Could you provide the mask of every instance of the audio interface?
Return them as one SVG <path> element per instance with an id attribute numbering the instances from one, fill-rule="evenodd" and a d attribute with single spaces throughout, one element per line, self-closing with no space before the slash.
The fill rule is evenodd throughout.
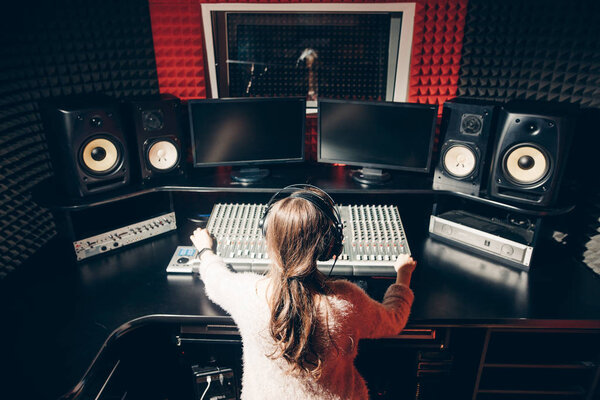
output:
<path id="1" fill-rule="evenodd" d="M 117 249 L 176 229 L 176 218 L 174 212 L 171 212 L 136 223 L 72 242 L 76 256 L 78 261 L 103 253 Z"/>
<path id="2" fill-rule="evenodd" d="M 528 271 L 534 247 L 530 245 L 532 241 L 532 232 L 526 229 L 504 223 L 460 210 L 456 210 L 437 215 L 432 215 L 430 219 L 429 231 L 431 236 L 437 239 L 494 259 L 517 267 Z"/>

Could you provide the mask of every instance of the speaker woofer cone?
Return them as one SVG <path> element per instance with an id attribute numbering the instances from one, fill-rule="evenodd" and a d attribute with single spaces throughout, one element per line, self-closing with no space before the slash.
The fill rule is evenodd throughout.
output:
<path id="1" fill-rule="evenodd" d="M 477 158 L 476 154 L 471 147 L 460 144 L 455 144 L 448 148 L 443 154 L 443 165 L 446 172 L 454 177 L 462 179 L 466 178 L 472 175 L 476 168 L 477 164 Z"/>
<path id="2" fill-rule="evenodd" d="M 534 185 L 542 181 L 548 174 L 550 167 L 550 161 L 543 149 L 531 144 L 520 144 L 511 148 L 505 153 L 503 165 L 506 177 L 512 182 L 519 185 Z"/>
<path id="3" fill-rule="evenodd" d="M 105 175 L 115 170 L 119 165 L 122 160 L 121 146 L 115 141 L 108 137 L 104 136 L 92 138 L 84 143 L 80 155 L 80 162 L 83 168 L 92 175 Z"/>
<path id="4" fill-rule="evenodd" d="M 146 153 L 147 162 L 150 168 L 159 172 L 168 172 L 178 165 L 180 154 L 178 147 L 172 140 L 164 139 L 151 143 Z"/>

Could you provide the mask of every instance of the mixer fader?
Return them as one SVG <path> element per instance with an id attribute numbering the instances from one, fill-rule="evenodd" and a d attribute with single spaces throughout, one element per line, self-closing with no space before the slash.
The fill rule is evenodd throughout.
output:
<path id="1" fill-rule="evenodd" d="M 385 205 L 342 205 L 338 207 L 344 227 L 344 249 L 333 270 L 331 275 L 358 276 L 395 276 L 393 265 L 399 254 L 411 255 L 397 206 Z M 258 224 L 266 206 L 261 204 L 215 204 L 207 225 L 207 230 L 214 235 L 217 241 L 217 253 L 237 271 L 250 271 L 262 273 L 267 272 L 270 261 L 267 254 L 265 242 Z M 180 246 L 176 250 L 166 272 L 181 273 L 191 273 L 197 260 L 180 254 L 192 254 L 193 247 Z M 318 268 L 328 274 L 334 261 L 322 262 L 318 261 Z"/>

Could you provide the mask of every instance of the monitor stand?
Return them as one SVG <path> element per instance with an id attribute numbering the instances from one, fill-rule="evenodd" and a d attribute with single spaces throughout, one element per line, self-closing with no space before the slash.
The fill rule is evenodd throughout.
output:
<path id="1" fill-rule="evenodd" d="M 361 184 L 368 185 L 382 185 L 386 183 L 391 180 L 391 175 L 388 173 L 380 169 L 362 168 L 362 169 L 350 171 L 350 175 L 353 180 Z"/>
<path id="2" fill-rule="evenodd" d="M 233 181 L 244 183 L 254 183 L 259 181 L 265 178 L 269 175 L 269 169 L 253 168 L 240 168 L 242 169 L 231 171 L 231 177 Z"/>

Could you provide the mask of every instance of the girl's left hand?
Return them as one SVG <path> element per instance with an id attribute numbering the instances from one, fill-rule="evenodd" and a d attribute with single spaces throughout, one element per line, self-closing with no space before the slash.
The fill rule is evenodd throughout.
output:
<path id="1" fill-rule="evenodd" d="M 214 239 L 210 234 L 207 229 L 197 228 L 190 237 L 191 240 L 194 245 L 199 251 L 204 248 L 208 248 L 214 251 Z"/>

